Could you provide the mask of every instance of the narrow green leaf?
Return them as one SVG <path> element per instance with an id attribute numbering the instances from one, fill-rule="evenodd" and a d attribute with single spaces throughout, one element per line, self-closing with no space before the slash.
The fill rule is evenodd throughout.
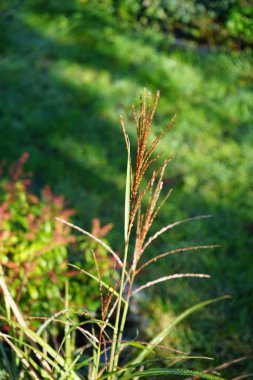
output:
<path id="1" fill-rule="evenodd" d="M 71 337 L 71 333 L 70 331 L 71 327 L 67 316 L 65 319 L 65 325 L 64 334 L 65 340 L 64 345 L 65 343 L 65 356 L 66 364 L 69 368 L 70 367 L 72 360 L 72 352 Z M 67 279 L 65 282 L 65 309 L 68 309 L 69 307 L 69 283 Z"/>
<path id="2" fill-rule="evenodd" d="M 123 348 L 125 346 L 130 346 L 142 349 L 142 350 L 145 349 L 146 349 L 146 343 L 145 345 L 139 342 L 131 341 L 126 341 L 128 342 L 123 342 L 122 344 Z M 151 349 L 150 352 L 153 352 Z"/>
<path id="3" fill-rule="evenodd" d="M 128 143 L 129 145 L 128 155 L 127 166 L 126 180 L 125 199 L 125 215 L 124 230 L 125 242 L 127 242 L 128 236 L 129 221 L 130 207 L 130 197 L 131 177 L 131 159 L 129 154 L 130 150 L 130 143 Z"/>
<path id="4" fill-rule="evenodd" d="M 69 308 L 68 309 L 64 309 L 56 313 L 47 319 L 45 321 L 39 328 L 37 331 L 37 336 L 42 335 L 43 331 L 47 328 L 49 324 L 55 320 L 56 320 L 56 318 L 62 315 L 71 311 L 73 309 Z"/>
<path id="5" fill-rule="evenodd" d="M 56 363 L 66 369 L 67 369 L 67 366 L 65 361 L 62 357 L 62 356 L 57 353 L 53 348 L 32 330 L 26 327 L 22 326 L 18 323 L 13 322 L 15 321 L 10 321 L 7 319 L 3 317 L 1 317 L 1 319 L 6 320 L 9 324 L 14 326 L 14 327 L 18 328 L 26 334 L 33 342 L 38 344 L 53 358 Z M 80 380 L 80 378 L 76 373 L 72 372 L 71 371 L 71 376 L 76 380 Z M 41 355 L 43 358 L 43 353 L 41 350 Z"/>
<path id="6" fill-rule="evenodd" d="M 171 375 L 188 376 L 197 376 L 203 379 L 214 380 L 226 380 L 220 377 L 208 374 L 197 371 L 190 370 L 172 369 L 168 369 L 158 368 L 156 369 L 152 369 L 140 371 L 136 371 L 130 374 L 124 375 L 119 379 L 124 380 L 126 380 L 131 379 L 137 377 L 159 376 Z"/>
<path id="7" fill-rule="evenodd" d="M 63 374 L 64 375 L 67 371 L 67 373 L 72 372 L 71 367 L 63 368 L 60 366 L 51 358 L 44 353 L 42 349 L 41 351 L 37 346 L 26 343 L 28 342 L 23 342 L 23 346 L 24 346 L 33 352 L 36 353 L 43 359 L 59 374 Z M 26 359 L 29 364 L 35 368 L 38 372 L 42 374 L 44 373 L 45 375 L 45 370 L 34 361 L 30 355 L 24 351 L 23 351 L 18 347 L 19 341 L 19 340 L 10 336 L 5 336 L 3 335 L 4 340 L 10 345 L 12 349 L 21 354 Z M 54 379 L 52 375 L 51 375 L 47 372 L 48 376 L 53 380 Z M 16 343 L 11 343 L 11 341 L 13 341 Z M 70 363 L 71 365 L 74 363 Z"/>
<path id="8" fill-rule="evenodd" d="M 150 350 L 154 349 L 155 347 L 161 343 L 174 327 L 191 314 L 208 305 L 230 297 L 228 296 L 224 296 L 222 297 L 221 297 L 202 302 L 189 308 L 178 316 L 175 320 L 171 323 L 156 336 L 155 336 L 145 348 L 137 357 L 137 358 L 133 360 L 131 364 L 136 364 L 134 363 L 142 362 L 145 358 L 150 352 Z"/>
<path id="9" fill-rule="evenodd" d="M 183 361 L 195 359 L 207 360 L 211 361 L 214 359 L 210 357 L 186 355 L 181 355 L 177 354 L 174 356 L 170 355 L 169 357 L 164 357 L 163 360 L 165 362 L 171 362 L 175 360 L 185 360 Z M 150 359 L 143 361 L 139 363 L 132 364 L 128 364 L 126 363 L 124 367 L 124 371 L 121 373 L 126 372 L 131 369 L 131 370 L 135 370 L 137 367 L 154 365 L 154 363 L 159 362 L 160 362 L 160 358 L 153 358 L 155 359 Z M 166 368 L 168 368 L 172 365 L 169 364 L 166 364 Z"/>
<path id="10" fill-rule="evenodd" d="M 13 340 L 19 341 L 17 339 L 13 339 L 12 337 L 5 334 L 1 334 L 1 335 L 4 340 L 11 348 L 19 358 L 20 359 L 22 364 L 26 369 L 25 368 L 26 373 L 28 373 L 33 380 L 40 380 L 36 372 L 34 372 L 33 367 L 37 372 L 38 370 L 43 371 L 42 368 L 39 367 L 37 363 L 15 344 L 10 341 Z M 53 380 L 53 378 L 50 379 Z"/>
<path id="11" fill-rule="evenodd" d="M 111 376 L 117 376 L 121 380 L 128 380 L 134 378 L 153 376 L 164 376 L 168 375 L 189 376 L 197 376 L 203 379 L 212 380 L 224 380 L 226 379 L 210 374 L 204 373 L 199 371 L 179 369 L 173 369 L 155 368 L 151 368 L 153 369 L 149 369 L 141 371 L 137 371 L 130 373 L 124 374 L 120 377 L 120 373 L 122 373 L 122 370 L 111 372 L 107 374 L 100 377 L 100 380 L 111 378 Z"/>

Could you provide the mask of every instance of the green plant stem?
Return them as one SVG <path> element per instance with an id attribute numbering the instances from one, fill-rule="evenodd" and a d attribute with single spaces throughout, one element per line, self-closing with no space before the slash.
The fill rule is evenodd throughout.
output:
<path id="1" fill-rule="evenodd" d="M 120 290 L 119 295 L 116 316 L 115 327 L 113 337 L 110 360 L 109 368 L 109 372 L 117 370 L 118 363 L 119 359 L 121 342 L 126 319 L 128 309 L 129 305 L 130 292 L 128 291 L 127 298 L 125 302 L 122 316 L 120 321 L 121 307 L 123 299 L 123 293 L 125 285 L 125 276 L 127 260 L 128 253 L 129 247 L 129 243 L 131 228 L 129 228 L 130 210 L 131 186 L 131 164 L 130 143 L 127 135 L 124 132 L 125 136 L 128 155 L 127 160 L 126 184 L 125 193 L 125 211 L 124 232 L 125 246 L 123 264 L 121 276 Z M 132 283 L 128 273 L 127 274 L 129 282 L 129 288 L 132 288 Z M 113 374 L 111 378 L 112 380 L 116 377 Z M 123 124 L 123 131 L 124 129 L 124 122 Z"/>
<path id="2" fill-rule="evenodd" d="M 20 312 L 11 295 L 5 281 L 3 269 L 1 263 L 0 265 L 0 287 L 2 290 L 7 307 L 9 310 L 11 309 L 16 318 L 18 322 L 22 327 L 26 327 L 26 324 Z"/>
<path id="3" fill-rule="evenodd" d="M 114 363 L 114 368 L 117 369 L 118 362 L 120 353 L 120 348 L 122 340 L 124 330 L 130 301 L 132 287 L 133 285 L 135 275 L 134 272 L 133 272 L 129 286 L 128 292 L 122 315 L 120 327 L 118 336 L 116 349 Z"/>
<path id="4" fill-rule="evenodd" d="M 11 352 L 12 363 L 12 367 L 15 377 L 13 378 L 17 378 L 18 374 L 18 369 L 20 362 L 20 358 L 17 356 L 13 350 Z M 6 295 L 4 295 L 5 306 L 6 312 L 6 316 L 9 321 L 11 321 L 11 309 L 9 304 L 6 298 Z M 11 335 L 15 337 L 16 337 L 16 332 L 12 325 L 11 327 Z M 0 271 L 0 275 L 2 276 L 4 275 L 3 272 L 2 267 L 1 265 Z M 22 343 L 23 334 L 22 332 L 20 335 L 20 339 Z"/>
<path id="5" fill-rule="evenodd" d="M 97 379 L 98 370 L 99 372 L 99 367 L 101 352 L 101 333 L 100 336 L 97 352 L 97 359 L 95 364 L 96 370 L 96 377 Z"/>
<path id="6" fill-rule="evenodd" d="M 93 346 L 93 360 L 91 376 L 91 380 L 96 380 L 97 378 L 99 365 L 100 357 L 100 341 L 98 347 Z M 95 330 L 93 325 L 92 328 L 92 333 L 95 337 Z"/>
<path id="7" fill-rule="evenodd" d="M 119 353 L 117 351 L 118 351 L 118 337 L 119 331 L 120 315 L 123 296 L 125 277 L 126 266 L 129 246 L 127 241 L 125 244 L 124 258 L 121 276 L 120 287 L 118 302 L 117 308 L 116 317 L 114 328 L 110 358 L 109 368 L 109 372 L 114 371 L 116 370 L 117 366 L 117 362 L 115 361 L 115 357 L 118 357 Z M 110 378 L 113 380 L 114 376 Z M 126 308 L 126 303 L 125 306 Z"/>
<path id="8" fill-rule="evenodd" d="M 68 321 L 68 316 L 66 317 L 65 332 L 65 347 L 66 363 L 68 367 L 71 365 L 71 342 L 70 325 Z M 65 283 L 65 308 L 68 309 L 69 309 L 69 284 L 67 280 Z"/>

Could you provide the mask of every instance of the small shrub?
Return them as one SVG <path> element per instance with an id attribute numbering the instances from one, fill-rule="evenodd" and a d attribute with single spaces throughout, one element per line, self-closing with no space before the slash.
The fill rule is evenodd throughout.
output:
<path id="1" fill-rule="evenodd" d="M 0 181 L 0 260 L 4 268 L 7 282 L 13 297 L 18 304 L 23 313 L 32 316 L 49 316 L 61 309 L 64 303 L 64 289 L 66 280 L 71 278 L 71 305 L 87 307 L 92 310 L 96 310 L 99 305 L 99 297 L 90 297 L 91 293 L 95 294 L 94 290 L 95 284 L 88 278 L 80 285 L 80 276 L 76 276 L 76 272 L 68 267 L 69 255 L 73 264 L 81 265 L 94 272 L 94 265 L 90 250 L 94 250 L 103 263 L 105 273 L 111 261 L 105 260 L 105 249 L 87 237 L 77 237 L 70 233 L 70 227 L 56 221 L 55 217 L 60 216 L 67 220 L 76 212 L 72 209 L 66 209 L 63 196 L 54 195 L 49 186 L 44 187 L 38 197 L 30 189 L 32 184 L 31 175 L 24 172 L 24 165 L 29 155 L 24 153 L 18 162 L 10 167 L 8 176 L 2 174 Z M 112 225 L 100 226 L 100 221 L 96 218 L 93 222 L 92 232 L 100 238 L 104 237 L 112 227 Z"/>
<path id="2" fill-rule="evenodd" d="M 37 196 L 30 191 L 31 180 L 24 172 L 23 167 L 28 157 L 24 153 L 17 163 L 12 165 L 9 171 L 10 178 L 2 177 L 0 184 L 0 232 L 1 236 L 0 247 L 0 259 L 5 271 L 12 295 L 25 314 L 41 316 L 48 315 L 58 310 L 62 302 L 62 291 L 64 283 L 64 275 L 67 269 L 67 246 L 75 241 L 75 237 L 71 234 L 69 226 L 63 226 L 55 221 L 55 216 L 59 214 L 68 218 L 74 214 L 74 210 L 64 208 L 64 197 L 54 195 L 48 186 L 42 190 L 41 196 Z"/>

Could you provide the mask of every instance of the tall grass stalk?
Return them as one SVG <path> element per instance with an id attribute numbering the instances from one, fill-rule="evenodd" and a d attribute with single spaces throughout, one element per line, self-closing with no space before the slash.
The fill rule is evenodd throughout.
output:
<path id="1" fill-rule="evenodd" d="M 156 283 L 179 277 L 210 277 L 202 274 L 178 274 L 161 278 L 157 280 L 149 282 L 133 292 L 132 289 L 136 276 L 139 272 L 137 266 L 140 259 L 148 245 L 164 231 L 160 231 L 146 241 L 146 237 L 158 213 L 165 202 L 171 194 L 170 189 L 164 199 L 158 207 L 156 207 L 163 185 L 163 176 L 166 167 L 171 158 L 165 160 L 158 171 L 154 172 L 144 189 L 141 189 L 141 184 L 146 173 L 151 164 L 159 159 L 159 155 L 153 156 L 156 147 L 162 137 L 173 125 L 174 119 L 169 123 L 152 143 L 148 146 L 148 141 L 155 112 L 158 103 L 159 95 L 157 91 L 153 104 L 151 106 L 151 97 L 147 98 L 145 89 L 144 94 L 140 101 L 140 113 L 138 117 L 134 107 L 133 111 L 136 127 L 136 137 L 137 148 L 135 158 L 135 171 L 132 165 L 131 149 L 129 139 L 124 122 L 123 117 L 120 118 L 126 145 L 127 153 L 127 169 L 125 199 L 125 246 L 122 272 L 115 327 L 113 338 L 109 371 L 113 372 L 117 370 L 120 355 L 122 339 L 131 297 L 139 291 Z M 122 314 L 121 312 L 122 296 L 126 286 L 125 279 L 125 272 L 132 229 L 137 217 L 135 248 L 132 265 L 128 270 L 128 289 Z M 144 197 L 149 190 L 149 203 L 145 213 L 142 214 L 142 210 Z M 155 187 L 155 181 L 158 177 L 157 185 Z M 174 227 L 169 225 L 166 229 Z M 112 375 L 112 379 L 116 378 Z"/>
<path id="2" fill-rule="evenodd" d="M 208 275 L 200 273 L 178 273 L 166 275 L 134 287 L 139 278 L 140 274 L 145 267 L 172 254 L 189 252 L 198 249 L 214 248 L 216 246 L 194 246 L 186 248 L 181 248 L 158 254 L 155 258 L 143 260 L 146 250 L 153 241 L 168 230 L 197 217 L 171 223 L 150 236 L 150 230 L 161 209 L 173 191 L 169 188 L 161 200 L 164 185 L 163 178 L 167 166 L 173 156 L 166 158 L 150 173 L 153 163 L 158 163 L 161 156 L 155 152 L 157 145 L 174 123 L 174 117 L 151 142 L 150 140 L 152 125 L 159 98 L 159 91 L 154 98 L 145 92 L 140 99 L 139 114 L 133 106 L 133 114 L 136 130 L 136 152 L 132 154 L 129 137 L 122 116 L 120 120 L 126 145 L 127 157 L 124 228 L 124 252 L 122 258 L 109 246 L 97 236 L 60 218 L 57 219 L 89 237 L 105 248 L 112 257 L 118 267 L 119 277 L 112 273 L 110 284 L 104 281 L 100 272 L 99 263 L 94 250 L 93 255 L 98 275 L 90 274 L 84 269 L 71 265 L 95 280 L 98 284 L 101 302 L 101 319 L 85 313 L 87 321 L 76 323 L 70 318 L 69 291 L 69 285 L 66 281 L 64 310 L 60 311 L 45 321 L 36 333 L 30 329 L 21 312 L 13 299 L 5 282 L 3 269 L 0 264 L 0 284 L 6 303 L 6 316 L 1 317 L 17 332 L 17 337 L 6 334 L 0 333 L 0 339 L 9 346 L 21 361 L 23 368 L 23 373 L 33 379 L 66 379 L 77 380 L 86 379 L 91 380 L 106 379 L 113 380 L 120 379 L 124 380 L 142 377 L 176 375 L 196 375 L 208 379 L 217 379 L 219 377 L 194 371 L 154 368 L 146 369 L 146 365 L 153 364 L 145 359 L 155 349 L 177 324 L 192 313 L 220 299 L 203 302 L 190 308 L 179 316 L 147 344 L 134 340 L 126 343 L 123 339 L 131 298 L 141 291 L 160 282 L 187 277 L 208 278 Z M 64 336 L 58 350 L 53 349 L 41 336 L 53 321 L 64 325 Z M 86 344 L 75 349 L 72 338 L 77 330 L 83 335 L 85 340 L 92 349 L 91 357 L 84 356 Z M 123 350 L 128 346 L 134 348 L 130 362 L 125 363 L 121 360 Z M 184 360 L 186 356 L 179 352 L 177 360 Z M 33 348 L 34 356 L 26 354 Z M 86 324 L 92 328 L 86 329 Z M 200 216 L 205 218 L 210 216 Z"/>

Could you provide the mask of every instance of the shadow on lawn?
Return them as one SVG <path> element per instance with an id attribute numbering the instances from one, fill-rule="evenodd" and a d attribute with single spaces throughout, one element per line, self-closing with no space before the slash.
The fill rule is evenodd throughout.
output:
<path id="1" fill-rule="evenodd" d="M 113 177 L 124 170 L 124 157 L 125 149 L 120 127 L 107 119 L 103 114 L 105 107 L 105 100 L 98 87 L 86 86 L 75 87 L 71 82 L 65 82 L 50 73 L 51 66 L 58 60 L 64 60 L 76 62 L 80 55 L 79 50 L 84 48 L 82 42 L 75 47 L 61 45 L 42 36 L 23 22 L 24 17 L 19 17 L 15 14 L 10 14 L 4 23 L 4 58 L 1 64 L 2 68 L 1 131 L 1 158 L 10 161 L 18 158 L 24 151 L 28 151 L 31 155 L 29 167 L 34 173 L 38 188 L 43 183 L 48 183 L 58 190 L 64 192 L 68 200 L 78 209 L 89 209 L 89 216 L 87 222 L 94 216 L 100 213 L 111 220 L 112 216 L 111 209 L 115 200 L 121 200 L 121 195 Z M 99 204 L 100 196 L 100 190 L 104 194 L 103 203 Z M 100 61 L 100 56 L 95 56 L 93 64 Z M 87 63 L 84 57 L 79 59 L 83 63 Z M 96 159 L 88 155 L 97 155 Z"/>
<path id="2" fill-rule="evenodd" d="M 117 78 L 129 78 L 142 84 L 147 83 L 155 88 L 158 84 L 151 70 L 145 70 L 141 62 L 130 62 L 126 56 L 120 56 L 117 46 L 108 47 L 106 39 L 102 38 L 107 27 L 115 34 L 122 32 L 100 15 L 92 12 L 80 13 L 76 2 L 65 2 L 65 7 L 55 7 L 47 2 L 30 3 L 28 0 L 21 9 L 14 6 L 3 14 L 2 33 L 2 53 L 4 57 L 1 64 L 2 71 L 1 128 L 1 158 L 10 161 L 16 160 L 25 150 L 30 153 L 29 169 L 33 171 L 38 188 L 44 183 L 49 183 L 56 191 L 65 193 L 66 197 L 78 210 L 89 209 L 89 216 L 84 218 L 85 223 L 89 224 L 91 218 L 99 214 L 107 221 L 116 220 L 121 220 L 122 213 L 115 204 L 121 203 L 124 191 L 118 184 L 117 176 L 123 175 L 125 168 L 125 149 L 119 122 L 112 121 L 106 114 L 107 108 L 116 106 L 106 97 L 107 92 L 101 86 L 110 87 Z M 73 25 L 77 14 L 76 26 L 68 31 L 71 41 L 60 43 L 41 33 L 29 24 L 31 13 L 37 17 L 46 17 L 46 22 L 60 22 L 59 17 L 73 18 Z M 108 81 L 101 85 L 95 73 L 92 82 L 77 84 L 69 78 L 62 78 L 58 71 L 57 62 L 61 64 L 79 64 L 81 68 L 93 69 L 97 72 L 109 72 Z M 132 99 L 139 94 L 131 94 L 130 99 Z M 103 197 L 98 194 L 102 190 Z"/>

